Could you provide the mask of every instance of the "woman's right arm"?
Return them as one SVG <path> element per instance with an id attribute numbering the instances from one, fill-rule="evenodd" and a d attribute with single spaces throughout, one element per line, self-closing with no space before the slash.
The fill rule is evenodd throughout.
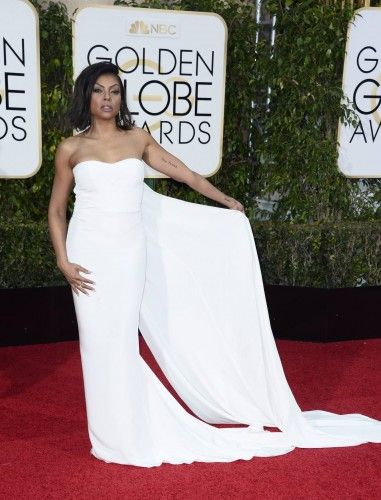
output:
<path id="1" fill-rule="evenodd" d="M 65 140 L 58 146 L 55 158 L 55 173 L 48 210 L 48 222 L 50 235 L 55 253 L 57 265 L 66 278 L 76 294 L 79 295 L 79 291 L 88 294 L 86 289 L 94 289 L 88 283 L 94 284 L 94 282 L 80 275 L 79 270 L 89 274 L 91 272 L 78 264 L 69 262 L 66 250 L 67 222 L 66 217 L 68 199 L 74 184 L 74 178 L 70 162 L 73 151 L 69 140 Z"/>

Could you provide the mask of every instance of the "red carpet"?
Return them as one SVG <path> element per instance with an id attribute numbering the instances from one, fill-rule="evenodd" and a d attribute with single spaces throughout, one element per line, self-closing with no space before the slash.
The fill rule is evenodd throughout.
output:
<path id="1" fill-rule="evenodd" d="M 100 462 L 89 454 L 90 447 L 87 432 L 78 342 L 61 342 L 0 349 L 1 368 L 0 449 L 0 498 L 9 499 L 196 499 L 380 499 L 381 445 L 369 444 L 349 448 L 323 449 L 298 449 L 284 456 L 221 464 L 162 465 L 151 469 Z M 370 340 L 322 344 L 282 341 L 278 343 L 287 378 L 302 409 L 323 409 L 340 413 L 363 413 L 381 420 L 380 383 L 381 340 Z M 146 359 L 151 359 L 146 346 L 142 343 L 142 353 Z"/>

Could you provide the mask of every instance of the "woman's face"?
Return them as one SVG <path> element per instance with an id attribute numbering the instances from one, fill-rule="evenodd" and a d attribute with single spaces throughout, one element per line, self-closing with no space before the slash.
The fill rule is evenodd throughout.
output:
<path id="1" fill-rule="evenodd" d="M 119 82 L 115 75 L 109 74 L 104 74 L 97 79 L 94 85 L 91 96 L 90 107 L 91 116 L 100 119 L 110 119 L 115 117 L 119 112 L 121 101 L 121 91 Z"/>

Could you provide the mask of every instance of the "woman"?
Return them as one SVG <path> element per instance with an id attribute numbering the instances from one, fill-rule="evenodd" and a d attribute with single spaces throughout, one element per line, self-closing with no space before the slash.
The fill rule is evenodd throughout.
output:
<path id="1" fill-rule="evenodd" d="M 76 81 L 71 114 L 72 125 L 83 132 L 59 144 L 56 156 L 56 170 L 49 210 L 49 225 L 58 265 L 71 286 L 78 323 L 89 435 L 94 456 L 105 461 L 149 467 L 163 463 L 222 462 L 287 453 L 296 447 L 323 447 L 356 445 L 368 441 L 381 442 L 381 422 L 359 415 L 336 415 L 321 411 L 301 412 L 286 381 L 271 331 L 258 261 L 250 225 L 241 203 L 227 196 L 164 149 L 147 133 L 133 125 L 116 65 L 101 62 L 85 68 Z M 154 168 L 233 210 L 186 202 L 155 193 L 144 182 L 144 162 Z M 169 393 L 139 355 L 138 327 L 168 379 L 189 407 L 201 420 L 189 414 Z M 75 181 L 76 200 L 73 214 L 66 232 L 66 201 Z M 216 428 L 209 423 L 240 423 L 246 427 Z M 264 426 L 278 427 L 281 432 L 264 432 Z"/>

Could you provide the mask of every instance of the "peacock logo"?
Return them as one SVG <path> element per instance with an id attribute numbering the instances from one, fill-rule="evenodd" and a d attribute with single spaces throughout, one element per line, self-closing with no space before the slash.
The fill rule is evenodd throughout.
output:
<path id="1" fill-rule="evenodd" d="M 131 23 L 130 30 L 129 28 L 129 33 L 134 34 L 150 34 L 150 31 L 147 24 L 146 24 L 142 21 L 136 20 L 135 22 Z"/>

